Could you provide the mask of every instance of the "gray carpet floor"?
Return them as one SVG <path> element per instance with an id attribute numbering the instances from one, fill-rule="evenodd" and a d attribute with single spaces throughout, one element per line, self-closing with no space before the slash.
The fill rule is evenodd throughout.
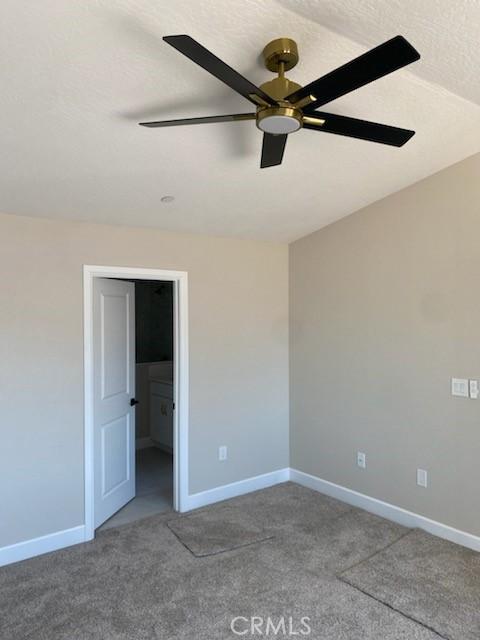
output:
<path id="1" fill-rule="evenodd" d="M 248 513 L 235 507 L 224 506 L 220 509 L 202 510 L 191 515 L 185 515 L 171 520 L 166 524 L 183 545 L 187 547 L 196 557 L 203 557 L 231 551 L 241 547 L 259 543 L 275 537 L 264 528 L 258 525 L 256 519 L 248 517 Z"/>
<path id="2" fill-rule="evenodd" d="M 274 620 L 291 617 L 295 628 L 302 617 L 310 617 L 311 638 L 326 640 L 435 640 L 439 635 L 339 579 L 337 575 L 398 541 L 409 532 L 405 528 L 292 483 L 286 483 L 199 510 L 220 523 L 232 518 L 253 522 L 269 539 L 205 557 L 196 557 L 180 541 L 166 523 L 182 516 L 169 512 L 100 532 L 94 541 L 42 556 L 0 569 L 0 637 L 4 640 L 219 640 L 238 638 L 230 630 L 231 618 L 257 616 Z"/>
<path id="3" fill-rule="evenodd" d="M 451 640 L 480 640 L 480 554 L 417 529 L 412 531 L 383 551 L 341 574 L 342 579 L 378 600 L 431 628 L 444 638 Z"/>

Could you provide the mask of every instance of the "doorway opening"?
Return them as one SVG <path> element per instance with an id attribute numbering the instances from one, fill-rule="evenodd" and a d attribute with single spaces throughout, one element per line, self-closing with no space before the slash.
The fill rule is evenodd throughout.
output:
<path id="1" fill-rule="evenodd" d="M 135 377 L 134 422 L 135 444 L 135 497 L 101 525 L 98 529 L 106 529 L 173 509 L 173 441 L 174 397 L 173 380 L 174 361 L 173 342 L 173 283 L 168 281 L 123 280 L 134 284 L 135 314 Z"/>
<path id="2" fill-rule="evenodd" d="M 158 270 L 84 266 L 85 338 L 85 516 L 87 539 L 93 538 L 96 529 L 116 526 L 171 509 L 184 511 L 188 495 L 188 388 L 187 273 Z"/>

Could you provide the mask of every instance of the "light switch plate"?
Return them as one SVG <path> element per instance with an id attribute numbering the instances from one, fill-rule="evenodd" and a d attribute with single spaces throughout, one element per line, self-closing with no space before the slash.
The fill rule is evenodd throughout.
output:
<path id="1" fill-rule="evenodd" d="M 423 487 L 423 488 L 427 488 L 428 480 L 427 482 L 428 475 L 426 470 L 422 469 L 418 468 L 420 469 L 417 469 L 417 485 Z"/>
<path id="2" fill-rule="evenodd" d="M 478 380 L 471 380 L 473 379 L 469 380 L 469 394 L 471 399 L 478 399 L 479 395 L 479 385 Z"/>
<path id="3" fill-rule="evenodd" d="M 453 396 L 465 397 L 469 398 L 469 380 L 465 379 L 452 378 L 451 383 L 451 392 Z"/>

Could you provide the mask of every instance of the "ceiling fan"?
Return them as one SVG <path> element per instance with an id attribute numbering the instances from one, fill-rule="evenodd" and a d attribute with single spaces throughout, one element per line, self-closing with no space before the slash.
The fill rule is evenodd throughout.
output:
<path id="1" fill-rule="evenodd" d="M 303 87 L 285 77 L 285 73 L 297 64 L 299 57 L 296 43 L 288 38 L 280 38 L 272 41 L 263 50 L 265 65 L 269 71 L 276 72 L 279 76 L 257 87 L 217 57 L 188 35 L 165 36 L 163 40 L 254 104 L 256 112 L 140 123 L 144 127 L 159 127 L 250 120 L 256 120 L 256 125 L 263 133 L 261 164 L 263 168 L 281 164 L 288 135 L 302 128 L 317 131 L 321 131 L 399 147 L 403 145 L 414 135 L 415 131 L 315 110 L 337 98 L 382 77 L 419 59 L 420 55 L 404 37 L 396 36 L 346 64 Z"/>

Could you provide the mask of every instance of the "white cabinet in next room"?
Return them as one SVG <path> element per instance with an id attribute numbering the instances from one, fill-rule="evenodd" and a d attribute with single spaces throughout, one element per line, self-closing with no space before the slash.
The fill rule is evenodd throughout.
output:
<path id="1" fill-rule="evenodd" d="M 154 443 L 167 451 L 173 452 L 173 388 L 172 384 L 162 382 L 152 381 L 150 383 L 150 436 Z"/>

